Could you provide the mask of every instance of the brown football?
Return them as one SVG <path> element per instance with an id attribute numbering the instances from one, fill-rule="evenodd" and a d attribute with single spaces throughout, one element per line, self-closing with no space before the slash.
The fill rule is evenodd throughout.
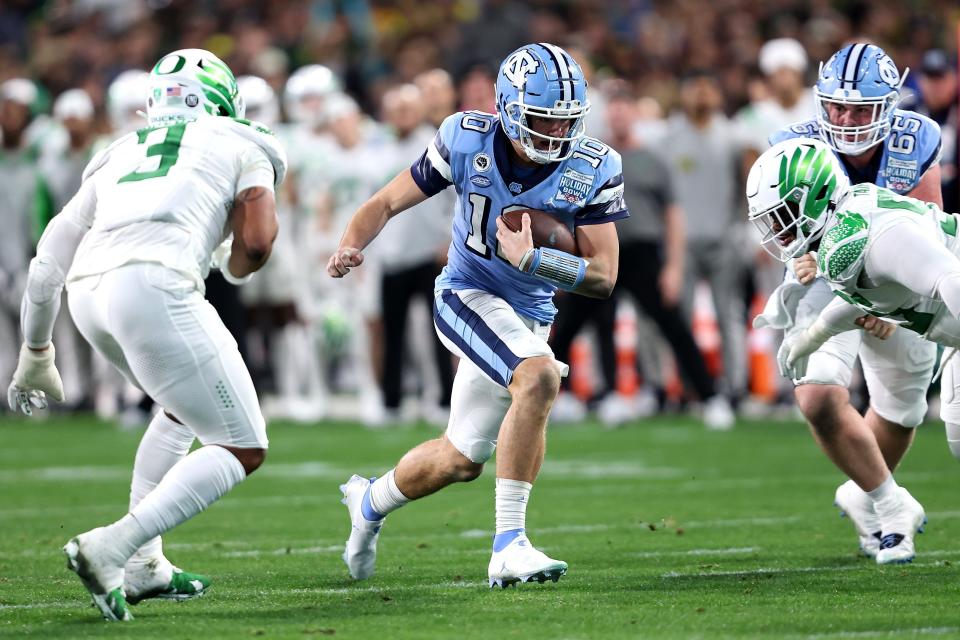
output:
<path id="1" fill-rule="evenodd" d="M 551 248 L 578 256 L 578 247 L 574 236 L 568 227 L 549 213 L 533 209 L 508 211 L 501 216 L 507 227 L 514 231 L 519 231 L 522 227 L 522 216 L 525 212 L 530 216 L 531 232 L 534 246 Z"/>

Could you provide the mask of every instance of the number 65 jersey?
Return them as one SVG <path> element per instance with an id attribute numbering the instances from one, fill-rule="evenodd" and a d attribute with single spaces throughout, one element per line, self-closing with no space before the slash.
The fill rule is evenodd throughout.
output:
<path id="1" fill-rule="evenodd" d="M 941 150 L 941 135 L 939 125 L 931 119 L 912 111 L 894 109 L 891 133 L 881 144 L 880 153 L 875 154 L 870 163 L 860 171 L 852 167 L 841 154 L 837 155 L 853 184 L 872 183 L 905 196 L 915 188 L 927 169 L 939 162 Z M 801 137 L 812 138 L 827 142 L 816 120 L 812 119 L 793 124 L 770 135 L 769 143 L 773 145 L 784 140 Z"/>
<path id="2" fill-rule="evenodd" d="M 610 222 L 629 216 L 623 197 L 622 163 L 619 153 L 594 138 L 584 137 L 575 142 L 572 154 L 565 160 L 529 168 L 512 165 L 508 140 L 495 115 L 470 110 L 449 116 L 423 155 L 411 168 L 412 177 L 424 193 L 431 196 L 453 184 L 457 192 L 452 239 L 448 254 L 448 262 L 436 283 L 437 289 L 480 289 L 504 299 L 519 315 L 546 323 L 552 322 L 556 311 L 553 301 L 554 287 L 515 268 L 500 254 L 496 237 L 496 218 L 509 210 L 536 209 L 550 213 L 572 230 L 577 226 Z"/>
<path id="3" fill-rule="evenodd" d="M 225 117 L 203 116 L 196 120 L 154 128 L 146 127 L 120 138 L 95 156 L 85 169 L 81 189 L 60 215 L 71 215 L 90 230 L 82 240 L 67 279 L 68 283 L 82 277 L 100 274 L 129 263 L 159 263 L 182 274 L 202 289 L 213 250 L 230 234 L 229 215 L 236 195 L 247 188 L 259 186 L 272 190 L 282 182 L 286 169 L 285 152 L 268 129 L 254 123 Z"/>

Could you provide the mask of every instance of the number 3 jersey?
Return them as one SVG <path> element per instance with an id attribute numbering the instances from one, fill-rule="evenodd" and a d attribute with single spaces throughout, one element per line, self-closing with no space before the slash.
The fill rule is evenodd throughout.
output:
<path id="1" fill-rule="evenodd" d="M 842 154 L 837 154 L 852 184 L 872 183 L 900 194 L 907 194 L 915 188 L 927 170 L 939 161 L 941 149 L 941 133 L 937 123 L 923 115 L 910 111 L 894 109 L 891 133 L 880 145 L 880 153 L 876 153 L 869 164 L 860 170 L 849 164 Z M 768 142 L 773 145 L 784 140 L 796 138 L 813 138 L 827 142 L 816 120 L 812 119 L 796 123 L 771 134 Z"/>
<path id="2" fill-rule="evenodd" d="M 159 263 L 179 272 L 201 287 L 209 269 L 211 252 L 230 234 L 229 215 L 236 195 L 246 189 L 258 186 L 272 190 L 282 182 L 286 169 L 285 152 L 268 129 L 248 121 L 205 116 L 193 121 L 155 128 L 144 128 L 120 138 L 96 155 L 85 168 L 81 189 L 62 214 L 78 216 L 90 230 L 79 245 L 67 282 L 105 272 L 129 263 Z"/>
<path id="3" fill-rule="evenodd" d="M 839 203 L 837 215 L 828 223 L 817 252 L 818 270 L 839 297 L 872 315 L 890 318 L 931 341 L 953 346 L 960 344 L 960 319 L 953 317 L 937 293 L 941 276 L 960 271 L 957 215 L 944 213 L 936 205 L 900 195 L 874 185 L 863 184 L 854 187 L 851 193 Z"/>
<path id="4" fill-rule="evenodd" d="M 479 289 L 503 298 L 519 315 L 547 323 L 552 322 L 556 309 L 553 304 L 554 287 L 515 268 L 498 251 L 496 218 L 509 210 L 534 209 L 548 212 L 572 230 L 581 225 L 607 223 L 627 217 L 620 154 L 596 139 L 585 137 L 575 142 L 573 152 L 568 159 L 532 168 L 514 165 L 511 161 L 510 144 L 495 115 L 472 111 L 457 113 L 447 118 L 423 155 L 411 168 L 414 180 L 425 194 L 432 196 L 453 184 L 457 192 L 452 239 L 448 254 L 448 261 L 435 286 L 444 289 Z"/>

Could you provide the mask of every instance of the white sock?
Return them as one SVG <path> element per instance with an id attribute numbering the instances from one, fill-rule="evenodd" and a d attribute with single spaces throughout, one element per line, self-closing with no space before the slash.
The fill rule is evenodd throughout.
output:
<path id="1" fill-rule="evenodd" d="M 171 468 L 188 453 L 195 436 L 190 428 L 173 420 L 160 410 L 152 419 L 141 441 L 136 454 L 130 493 L 129 511 L 133 510 L 145 496 L 155 488 Z M 130 561 L 147 562 L 162 555 L 161 537 L 157 536 L 140 547 Z"/>
<path id="2" fill-rule="evenodd" d="M 399 489 L 395 480 L 395 467 L 378 479 L 371 485 L 370 489 L 369 498 L 370 504 L 374 511 L 385 516 L 389 513 L 405 505 L 410 501 Z"/>
<path id="3" fill-rule="evenodd" d="M 147 541 L 187 520 L 205 509 L 244 479 L 246 474 L 242 465 L 232 453 L 219 446 L 205 446 L 188 455 L 173 466 L 156 488 L 143 498 L 129 514 L 110 527 L 110 534 L 115 537 L 117 546 L 128 558 Z"/>
<path id="4" fill-rule="evenodd" d="M 527 482 L 501 478 L 496 478 L 495 498 L 496 524 L 496 534 L 518 529 L 525 529 L 525 512 L 533 484 Z"/>
<path id="5" fill-rule="evenodd" d="M 900 504 L 898 492 L 898 486 L 891 473 L 884 482 L 872 491 L 866 492 L 873 501 L 875 510 L 880 517 L 889 512 L 898 508 Z"/>

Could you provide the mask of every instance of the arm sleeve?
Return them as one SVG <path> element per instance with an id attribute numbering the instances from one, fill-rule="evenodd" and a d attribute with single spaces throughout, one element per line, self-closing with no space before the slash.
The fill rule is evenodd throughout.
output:
<path id="1" fill-rule="evenodd" d="M 37 255 L 30 263 L 25 294 L 21 303 L 21 327 L 26 342 L 30 347 L 41 348 L 49 344 L 60 305 L 60 296 L 67 273 L 71 266 L 79 244 L 92 225 L 96 204 L 94 181 L 85 181 L 78 192 L 46 228 L 37 248 Z"/>
<path id="2" fill-rule="evenodd" d="M 272 192 L 274 191 L 275 174 L 273 165 L 265 153 L 258 147 L 251 146 L 242 153 L 239 160 L 240 170 L 235 193 L 236 196 L 247 189 L 254 187 L 262 187 Z"/>
<path id="3" fill-rule="evenodd" d="M 924 234 L 918 225 L 911 222 L 906 222 L 889 227 L 874 238 L 872 247 L 865 259 L 865 269 L 870 278 L 879 284 L 886 282 L 895 282 L 904 286 L 920 296 L 943 299 L 954 316 L 960 314 L 960 295 L 954 308 L 942 297 L 940 289 L 945 283 L 945 278 L 960 274 L 960 260 L 943 245 Z M 908 259 L 896 259 L 905 255 Z"/>
<path id="4" fill-rule="evenodd" d="M 865 315 L 864 311 L 836 296 L 820 313 L 808 330 L 812 336 L 816 337 L 819 342 L 824 342 L 831 337 L 847 331 L 860 329 L 855 323 L 856 319 Z"/>

